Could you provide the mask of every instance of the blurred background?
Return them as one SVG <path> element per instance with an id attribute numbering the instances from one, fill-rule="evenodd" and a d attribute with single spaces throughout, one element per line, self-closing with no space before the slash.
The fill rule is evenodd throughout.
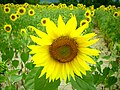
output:
<path id="1" fill-rule="evenodd" d="M 120 6 L 120 0 L 0 0 L 0 3 L 4 4 L 8 3 L 21 4 L 25 3 L 26 2 L 30 4 L 49 4 L 53 3 L 57 5 L 59 3 L 64 3 L 68 5 L 72 4 L 77 5 L 79 3 L 85 4 L 87 6 L 95 5 L 93 6 L 98 7 L 101 5 L 106 5 L 104 6 L 113 5 Z"/>

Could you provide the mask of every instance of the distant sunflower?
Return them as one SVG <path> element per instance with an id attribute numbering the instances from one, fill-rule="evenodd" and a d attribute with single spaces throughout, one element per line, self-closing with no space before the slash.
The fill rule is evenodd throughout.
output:
<path id="1" fill-rule="evenodd" d="M 91 11 L 91 16 L 94 16 L 95 11 Z"/>
<path id="2" fill-rule="evenodd" d="M 33 16 L 35 13 L 34 9 L 30 9 L 28 12 L 29 17 L 30 16 Z"/>
<path id="3" fill-rule="evenodd" d="M 119 13 L 118 12 L 114 12 L 113 16 L 116 17 L 120 16 L 119 15 Z"/>
<path id="4" fill-rule="evenodd" d="M 46 23 L 50 20 L 47 18 L 42 18 L 41 21 L 42 26 L 46 26 Z"/>
<path id="5" fill-rule="evenodd" d="M 90 17 L 86 17 L 86 20 L 89 22 L 91 22 L 91 17 L 89 16 Z"/>
<path id="6" fill-rule="evenodd" d="M 17 12 L 21 15 L 24 15 L 26 11 L 27 10 L 23 7 L 19 7 Z"/>
<path id="7" fill-rule="evenodd" d="M 66 82 L 67 78 L 70 80 L 70 75 L 75 81 L 75 74 L 81 77 L 82 77 L 82 74 L 86 75 L 86 71 L 91 70 L 90 66 L 87 63 L 95 64 L 94 60 L 90 57 L 88 56 L 94 56 L 99 55 L 99 51 L 95 49 L 90 48 L 88 48 L 99 40 L 97 39 L 92 40 L 90 39 L 97 35 L 95 33 L 91 33 L 84 35 L 82 35 L 82 31 L 83 32 L 85 28 L 84 26 L 78 27 L 76 30 L 77 25 L 77 21 L 75 16 L 71 17 L 65 25 L 64 20 L 63 22 L 61 15 L 60 17 L 59 15 L 57 27 L 54 22 L 50 20 L 46 23 L 46 33 L 39 30 L 32 26 L 29 26 L 29 27 L 34 29 L 36 33 L 39 37 L 34 36 L 32 35 L 30 36 L 31 38 L 37 45 L 29 45 L 28 48 L 29 48 L 33 51 L 30 51 L 30 54 L 34 54 L 31 59 L 32 60 L 33 60 L 37 67 L 43 66 L 43 68 L 41 72 L 40 77 L 44 75 L 46 72 L 46 78 L 49 78 L 50 82 L 52 79 L 53 81 L 59 79 L 59 77 L 61 81 L 63 78 Z"/>
<path id="8" fill-rule="evenodd" d="M 12 27 L 10 24 L 5 24 L 7 25 L 4 25 L 4 30 L 9 33 L 10 31 L 11 33 Z"/>
<path id="9" fill-rule="evenodd" d="M 10 16 L 10 20 L 15 21 L 17 20 L 17 15 L 15 14 L 11 14 Z"/>
<path id="10" fill-rule="evenodd" d="M 86 20 L 82 20 L 80 23 L 80 27 L 85 26 L 83 27 L 88 28 L 89 24 L 90 23 Z"/>
<path id="11" fill-rule="evenodd" d="M 73 5 L 72 3 L 69 7 L 70 10 L 73 10 Z"/>
<path id="12" fill-rule="evenodd" d="M 6 13 L 10 13 L 10 7 L 4 7 L 4 12 Z"/>
<path id="13" fill-rule="evenodd" d="M 84 17 L 87 17 L 91 15 L 91 11 L 89 10 L 87 10 L 84 15 L 86 16 Z"/>
<path id="14" fill-rule="evenodd" d="M 26 32 L 26 29 L 21 29 L 20 33 L 23 34 L 27 33 Z"/>

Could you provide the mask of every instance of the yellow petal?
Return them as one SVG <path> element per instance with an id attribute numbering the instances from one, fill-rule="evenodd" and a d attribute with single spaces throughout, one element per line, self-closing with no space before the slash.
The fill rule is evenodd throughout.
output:
<path id="1" fill-rule="evenodd" d="M 65 24 L 63 20 L 61 15 L 59 15 L 58 22 L 58 26 L 59 34 L 58 32 L 59 36 L 63 36 L 65 33 L 66 27 L 65 29 Z"/>
<path id="2" fill-rule="evenodd" d="M 88 33 L 90 34 L 85 34 L 83 37 L 87 40 L 89 40 L 97 35 L 98 34 L 92 33 Z"/>
<path id="3" fill-rule="evenodd" d="M 36 37 L 32 35 L 30 35 L 31 38 L 33 42 L 37 43 L 39 45 L 51 45 L 52 44 L 52 40 L 47 39 L 43 38 L 43 39 Z"/>
<path id="4" fill-rule="evenodd" d="M 49 21 L 46 25 L 46 29 L 48 36 L 49 36 L 53 39 L 55 39 L 59 36 L 57 36 L 58 34 L 58 30 L 54 22 L 53 21 Z"/>
<path id="5" fill-rule="evenodd" d="M 79 50 L 80 52 L 88 55 L 92 55 L 96 56 L 99 55 L 100 51 L 95 49 L 85 48 L 79 48 Z"/>
<path id="6" fill-rule="evenodd" d="M 82 32 L 86 29 L 86 26 L 85 25 L 80 27 L 76 30 L 73 30 L 70 34 L 70 36 L 71 38 L 78 37 L 80 36 Z"/>
<path id="7" fill-rule="evenodd" d="M 51 60 L 46 65 L 48 65 L 48 69 L 47 69 L 46 78 L 50 77 L 51 74 L 54 73 L 54 70 L 56 68 L 55 66 L 56 66 L 56 62 L 54 60 Z M 49 64 L 49 65 L 48 64 Z"/>
<path id="8" fill-rule="evenodd" d="M 83 60 L 80 58 L 80 54 L 77 59 L 80 65 L 86 70 L 91 70 L 90 66 Z"/>
<path id="9" fill-rule="evenodd" d="M 76 65 L 79 70 L 82 74 L 86 75 L 86 69 L 83 67 L 82 67 L 80 62 L 78 61 L 79 59 L 77 56 L 76 59 L 73 61 L 78 65 Z M 82 77 L 81 76 L 81 78 L 82 78 Z"/>
<path id="10" fill-rule="evenodd" d="M 30 45 L 27 47 L 33 50 L 29 52 L 29 54 L 33 54 L 41 52 L 43 53 L 44 51 L 45 53 L 47 49 L 48 51 L 48 46 L 42 46 L 34 45 Z"/>
<path id="11" fill-rule="evenodd" d="M 68 35 L 74 30 L 76 30 L 77 24 L 76 17 L 74 16 L 72 16 L 71 19 L 70 18 L 66 24 L 66 29 L 65 32 L 66 30 L 66 35 Z"/>
<path id="12" fill-rule="evenodd" d="M 28 26 L 28 28 L 32 28 L 36 33 L 39 37 L 43 38 L 44 37 L 48 37 L 48 35 L 40 30 L 32 26 Z"/>
<path id="13" fill-rule="evenodd" d="M 70 74 L 69 76 L 70 72 L 69 63 L 65 63 L 65 67 L 67 76 L 68 77 L 68 81 L 70 81 Z"/>
<path id="14" fill-rule="evenodd" d="M 78 46 L 81 47 L 87 47 L 92 45 L 96 43 L 99 39 L 95 39 L 93 40 L 87 41 L 83 39 L 84 40 L 78 39 L 77 40 Z"/>
<path id="15" fill-rule="evenodd" d="M 66 81 L 67 77 L 66 79 L 67 75 L 66 74 L 65 64 L 63 63 L 61 68 L 62 70 L 62 75 L 64 80 Z"/>
<path id="16" fill-rule="evenodd" d="M 87 62 L 92 64 L 96 64 L 96 63 L 93 59 L 88 56 L 84 54 L 80 54 L 82 55 L 79 55 L 79 58 Z"/>
<path id="17" fill-rule="evenodd" d="M 74 72 L 75 72 L 75 74 L 81 77 L 82 77 L 82 76 L 77 66 L 77 62 L 76 64 L 73 60 L 71 63 L 72 66 L 70 67 L 72 67 Z"/>

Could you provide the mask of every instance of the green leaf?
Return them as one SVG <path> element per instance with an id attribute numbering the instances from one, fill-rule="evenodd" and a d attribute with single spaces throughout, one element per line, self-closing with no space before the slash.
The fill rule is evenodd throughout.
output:
<path id="1" fill-rule="evenodd" d="M 28 89 L 34 89 L 35 79 L 35 78 L 37 74 L 38 71 L 40 75 L 40 71 L 43 69 L 39 67 L 34 67 L 36 68 L 33 68 L 29 74 L 27 76 L 25 80 L 25 87 Z"/>
<path id="2" fill-rule="evenodd" d="M 117 78 L 114 76 L 110 76 L 112 77 L 109 77 L 107 81 L 107 85 L 104 87 L 109 87 L 117 82 Z"/>
<path id="3" fill-rule="evenodd" d="M 110 59 L 110 55 L 108 55 L 101 58 L 108 60 Z"/>
<path id="4" fill-rule="evenodd" d="M 1 76 L 0 74 L 0 83 L 2 83 L 6 81 L 6 77 L 5 76 Z"/>
<path id="5" fill-rule="evenodd" d="M 13 85 L 11 86 L 7 86 L 6 85 L 5 90 L 15 90 L 15 86 Z"/>
<path id="6" fill-rule="evenodd" d="M 47 77 L 45 75 L 40 78 L 37 77 L 35 80 L 35 90 L 57 90 L 57 89 L 60 84 L 60 80 L 56 80 L 53 82 L 49 82 L 49 80 L 45 78 Z"/>
<path id="7" fill-rule="evenodd" d="M 24 63 L 26 63 L 26 62 L 29 58 L 29 54 L 25 52 L 22 52 L 21 54 L 21 58 Z"/>
<path id="8" fill-rule="evenodd" d="M 19 69 L 14 70 L 8 71 L 8 75 L 14 75 L 18 73 Z"/>
<path id="9" fill-rule="evenodd" d="M 18 60 L 14 60 L 13 59 L 12 64 L 16 69 L 19 63 L 19 61 Z"/>
<path id="10" fill-rule="evenodd" d="M 10 79 L 10 81 L 14 83 L 19 81 L 23 78 L 22 77 L 21 75 L 12 75 Z"/>
<path id="11" fill-rule="evenodd" d="M 109 67 L 105 67 L 103 70 L 103 75 L 104 79 L 109 73 L 110 69 Z"/>
<path id="12" fill-rule="evenodd" d="M 33 63 L 31 62 L 29 62 L 25 64 L 25 67 L 30 70 L 34 67 Z"/>
<path id="13" fill-rule="evenodd" d="M 59 80 L 52 82 L 49 83 L 49 80 L 45 78 L 47 77 L 44 75 L 40 78 L 38 78 L 42 69 L 40 66 L 40 68 L 36 67 L 34 68 L 33 68 L 29 74 L 27 76 L 25 80 L 25 87 L 28 89 L 41 90 L 57 90 L 58 86 L 60 83 L 60 81 Z"/>
<path id="14" fill-rule="evenodd" d="M 85 76 L 82 77 L 84 78 L 81 78 L 77 76 L 75 76 L 76 80 L 75 82 L 71 77 L 71 83 L 75 89 L 80 90 L 96 90 L 95 86 L 94 88 L 94 84 L 93 81 L 94 83 L 93 79 L 92 74 L 88 72 L 87 71 L 87 75 Z"/>
<path id="15" fill-rule="evenodd" d="M 118 64 L 116 61 L 111 61 L 110 63 L 112 66 L 112 70 L 115 72 L 119 71 L 118 70 L 119 65 Z"/>

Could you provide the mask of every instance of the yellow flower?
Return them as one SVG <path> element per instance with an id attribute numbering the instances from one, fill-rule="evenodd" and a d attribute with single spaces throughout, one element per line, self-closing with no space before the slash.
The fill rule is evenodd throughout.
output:
<path id="1" fill-rule="evenodd" d="M 8 25 L 4 25 L 4 30 L 9 33 L 10 31 L 11 33 L 12 28 L 10 24 L 6 24 Z"/>
<path id="2" fill-rule="evenodd" d="M 91 17 L 89 15 L 87 18 L 86 16 L 86 20 L 89 22 L 91 22 Z"/>
<path id="3" fill-rule="evenodd" d="M 87 17 L 91 15 L 91 11 L 90 10 L 86 10 L 85 15 L 84 13 L 85 17 Z"/>
<path id="4" fill-rule="evenodd" d="M 82 33 L 85 29 L 85 27 L 83 26 L 77 28 L 77 21 L 75 16 L 71 17 L 67 22 L 66 25 L 64 22 L 61 16 L 59 15 L 57 27 L 54 22 L 50 20 L 46 23 L 46 33 L 39 30 L 32 26 L 29 26 L 29 27 L 34 29 L 36 33 L 39 37 L 34 36 L 32 35 L 30 36 L 33 41 L 33 42 L 37 43 L 34 45 L 30 45 L 27 47 L 31 49 L 30 54 L 34 54 L 31 59 L 32 60 L 33 60 L 37 67 L 43 66 L 40 76 L 41 77 L 45 74 L 46 74 L 46 78 L 49 78 L 49 81 L 53 81 L 58 79 L 62 80 L 63 79 L 66 81 L 68 77 L 68 80 L 70 80 L 71 75 L 74 80 L 75 80 L 75 74 L 81 77 L 82 77 L 82 74 L 86 75 L 86 71 L 91 70 L 90 66 L 87 63 L 95 64 L 95 61 L 90 57 L 88 56 L 95 56 L 99 55 L 99 51 L 95 49 L 90 48 L 88 48 L 99 40 L 97 39 L 92 40 L 90 39 L 97 35 L 95 33 L 91 33 L 84 35 L 82 35 Z"/>
<path id="5" fill-rule="evenodd" d="M 91 11 L 91 16 L 94 16 L 94 11 Z"/>
<path id="6" fill-rule="evenodd" d="M 29 17 L 30 16 L 33 16 L 35 13 L 34 9 L 30 9 L 28 12 Z"/>
<path id="7" fill-rule="evenodd" d="M 26 29 L 21 29 L 20 33 L 23 34 L 27 33 L 26 32 Z"/>
<path id="8" fill-rule="evenodd" d="M 70 10 L 73 10 L 73 5 L 72 3 L 69 7 Z"/>
<path id="9" fill-rule="evenodd" d="M 90 23 L 86 20 L 82 20 L 80 23 L 80 27 L 85 26 L 83 27 L 88 28 L 89 24 Z"/>
<path id="10" fill-rule="evenodd" d="M 50 20 L 47 18 L 42 18 L 41 21 L 42 26 L 46 26 L 46 23 Z"/>
<path id="11" fill-rule="evenodd" d="M 24 15 L 26 11 L 27 10 L 23 7 L 18 8 L 18 11 L 17 11 L 20 15 Z"/>
<path id="12" fill-rule="evenodd" d="M 118 12 L 114 12 L 113 16 L 116 17 L 120 16 L 119 15 L 119 13 Z"/>
<path id="13" fill-rule="evenodd" d="M 10 13 L 10 8 L 8 7 L 4 7 L 4 12 L 6 13 Z"/>
<path id="14" fill-rule="evenodd" d="M 15 21 L 17 20 L 17 15 L 15 14 L 11 14 L 10 16 L 10 20 Z"/>

